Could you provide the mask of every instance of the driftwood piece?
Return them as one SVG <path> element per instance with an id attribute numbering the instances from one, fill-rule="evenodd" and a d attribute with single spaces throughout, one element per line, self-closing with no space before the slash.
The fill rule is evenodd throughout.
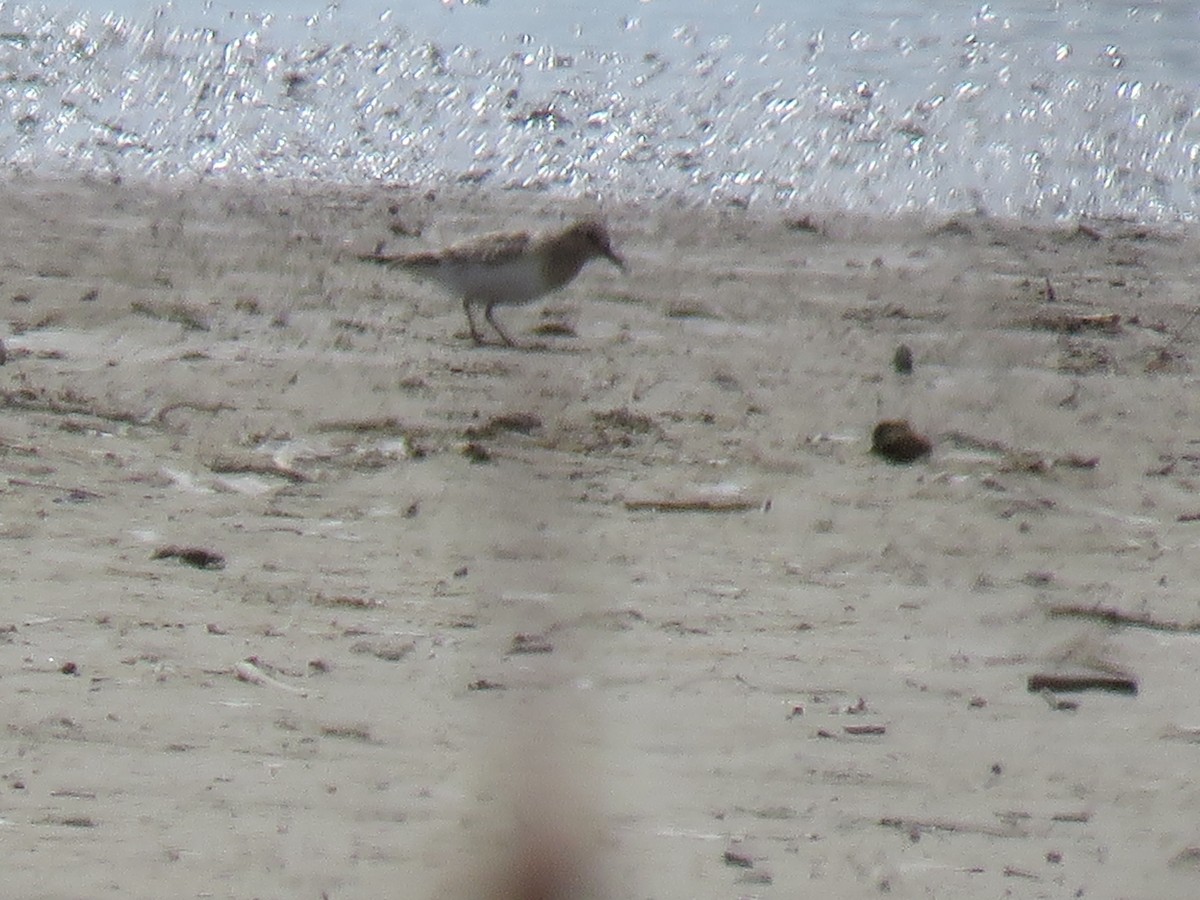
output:
<path id="1" fill-rule="evenodd" d="M 1080 618 L 1108 624 L 1143 628 L 1159 631 L 1185 633 L 1200 633 L 1200 622 L 1181 622 L 1157 619 L 1147 614 L 1127 612 L 1113 607 L 1089 606 L 1067 604 L 1050 606 L 1046 609 L 1047 615 L 1053 618 Z"/>
<path id="2" fill-rule="evenodd" d="M 1066 674 L 1040 673 L 1029 676 L 1027 686 L 1030 692 L 1036 693 L 1046 690 L 1053 692 L 1072 692 L 1095 690 L 1131 695 L 1138 694 L 1138 684 L 1135 678 L 1125 676 L 1090 674 Z"/>
<path id="3" fill-rule="evenodd" d="M 740 512 L 766 508 L 767 501 L 753 499 L 732 495 L 728 496 L 718 495 L 696 495 L 698 496 L 627 499 L 624 503 L 626 509 L 634 511 L 679 512 Z"/>

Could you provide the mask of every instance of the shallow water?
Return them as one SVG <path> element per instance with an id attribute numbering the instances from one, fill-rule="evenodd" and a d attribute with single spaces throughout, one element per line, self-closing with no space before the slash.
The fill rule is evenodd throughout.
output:
<path id="1" fill-rule="evenodd" d="M 56 173 L 91 171 L 125 177 L 238 176 L 431 185 L 454 182 L 620 198 L 679 197 L 686 202 L 731 202 L 765 208 L 972 211 L 1024 217 L 1118 216 L 1148 221 L 1195 219 L 1200 211 L 1200 66 L 1192 49 L 1200 35 L 1200 14 L 1190 2 L 1011 2 L 978 6 L 905 0 L 833 4 L 794 0 L 700 5 L 673 0 L 545 4 L 416 0 L 401 15 L 369 0 L 330 6 L 260 1 L 252 14 L 229 2 L 161 7 L 138 0 L 110 0 L 115 13 L 5 4 L 0 7 L 0 87 L 10 113 L 0 124 L 0 157 L 10 170 Z"/>

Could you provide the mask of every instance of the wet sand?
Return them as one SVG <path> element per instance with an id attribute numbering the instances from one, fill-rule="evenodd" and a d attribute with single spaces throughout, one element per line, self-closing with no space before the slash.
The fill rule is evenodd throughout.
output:
<path id="1" fill-rule="evenodd" d="M 1200 703 L 1195 694 L 1200 455 L 1194 231 L 1108 221 L 1038 228 L 975 218 L 874 220 L 829 213 L 787 217 L 656 203 L 603 209 L 631 273 L 596 264 L 547 303 L 498 313 L 522 349 L 471 346 L 460 304 L 422 283 L 354 260 L 377 245 L 419 251 L 495 228 L 550 227 L 599 207 L 527 194 L 235 185 L 169 186 L 28 181 L 3 185 L 1 305 L 6 314 L 0 531 L 6 600 L 0 615 L 0 835 L 9 897 L 333 898 L 470 896 L 458 883 L 504 841 L 512 808 L 538 793 L 582 834 L 610 897 L 1193 897 L 1200 881 Z M 930 458 L 895 466 L 867 452 L 876 421 L 902 417 L 934 442 Z M 1028 678 L 1044 673 L 1135 678 L 1139 693 L 1030 693 Z M 893 370 L 898 345 L 912 349 L 913 373 Z"/>

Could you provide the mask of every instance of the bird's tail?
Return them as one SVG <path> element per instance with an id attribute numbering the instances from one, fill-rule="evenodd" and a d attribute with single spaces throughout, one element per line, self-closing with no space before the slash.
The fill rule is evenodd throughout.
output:
<path id="1" fill-rule="evenodd" d="M 371 253 L 355 255 L 357 260 L 385 266 L 389 268 L 422 269 L 435 267 L 438 263 L 439 259 L 436 254 L 429 253 L 407 254 L 385 254 L 377 250 Z"/>

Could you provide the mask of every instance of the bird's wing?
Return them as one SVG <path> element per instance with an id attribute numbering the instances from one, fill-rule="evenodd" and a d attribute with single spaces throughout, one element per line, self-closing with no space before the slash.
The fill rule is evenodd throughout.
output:
<path id="1" fill-rule="evenodd" d="M 526 251 L 533 239 L 528 232 L 512 232 L 510 233 L 494 233 L 481 236 L 473 240 L 449 247 L 439 255 L 446 259 L 456 261 L 471 261 L 476 260 L 488 263 L 502 262 L 520 255 Z"/>
<path id="2" fill-rule="evenodd" d="M 434 268 L 445 262 L 478 261 L 488 263 L 500 263 L 519 256 L 528 249 L 534 238 L 527 232 L 512 232 L 487 234 L 466 242 L 454 245 L 440 251 L 429 251 L 417 253 L 387 254 L 378 251 L 368 254 L 359 254 L 356 258 L 361 261 L 370 262 L 394 268 L 404 268 L 416 270 Z"/>

